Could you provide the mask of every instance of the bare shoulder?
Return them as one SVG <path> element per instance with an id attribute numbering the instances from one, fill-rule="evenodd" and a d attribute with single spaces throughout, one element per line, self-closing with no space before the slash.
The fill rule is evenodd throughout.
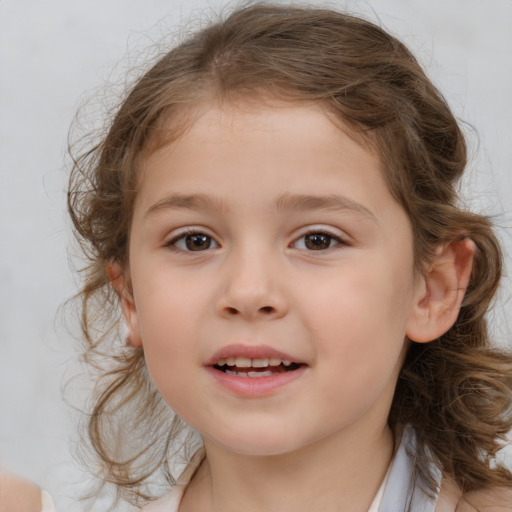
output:
<path id="1" fill-rule="evenodd" d="M 41 490 L 37 485 L 9 472 L 0 470 L 0 512 L 40 512 L 42 508 L 41 495 Z"/>

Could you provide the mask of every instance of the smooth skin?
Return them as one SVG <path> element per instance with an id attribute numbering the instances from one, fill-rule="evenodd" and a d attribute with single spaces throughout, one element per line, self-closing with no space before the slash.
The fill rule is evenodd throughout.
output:
<path id="1" fill-rule="evenodd" d="M 41 491 L 39 487 L 35 484 L 7 471 L 0 469 L 0 512 L 40 512 L 42 508 Z"/>
<path id="2" fill-rule="evenodd" d="M 394 438 L 386 423 L 400 368 L 410 341 L 427 342 L 443 334 L 455 322 L 469 278 L 474 247 L 470 240 L 438 248 L 436 260 L 422 273 L 416 272 L 413 259 L 413 239 L 409 218 L 387 189 L 378 156 L 333 123 L 318 105 L 244 101 L 236 104 L 208 105 L 181 139 L 149 155 L 143 162 L 130 236 L 129 267 L 111 266 L 112 282 L 120 293 L 132 345 L 143 346 L 150 375 L 164 398 L 179 415 L 203 435 L 207 456 L 186 492 L 179 511 L 337 511 L 366 512 L 386 472 L 394 450 Z M 229 345 L 271 346 L 303 364 L 301 376 L 263 396 L 246 397 L 226 389 L 215 380 L 207 363 L 217 351 Z"/>

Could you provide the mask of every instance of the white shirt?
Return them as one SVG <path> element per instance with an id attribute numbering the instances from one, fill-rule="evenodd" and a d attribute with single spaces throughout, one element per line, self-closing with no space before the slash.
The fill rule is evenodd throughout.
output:
<path id="1" fill-rule="evenodd" d="M 43 490 L 41 494 L 42 507 L 42 511 L 40 512 L 55 512 L 53 501 L 50 495 L 47 491 Z"/>

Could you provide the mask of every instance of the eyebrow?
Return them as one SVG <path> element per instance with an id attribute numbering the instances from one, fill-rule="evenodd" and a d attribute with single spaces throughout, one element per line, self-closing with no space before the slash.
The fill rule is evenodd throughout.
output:
<path id="1" fill-rule="evenodd" d="M 334 194 L 317 196 L 318 195 L 293 195 L 286 193 L 277 198 L 276 205 L 278 210 L 313 210 L 318 209 L 332 211 L 346 211 L 354 213 L 378 223 L 378 220 L 373 212 L 358 202 L 346 197 Z"/>
<path id="2" fill-rule="evenodd" d="M 221 199 L 212 196 L 201 194 L 172 194 L 161 199 L 148 208 L 144 215 L 145 218 L 157 212 L 175 209 L 187 209 L 203 211 L 210 210 L 224 211 L 228 208 Z"/>
<path id="3" fill-rule="evenodd" d="M 334 194 L 330 195 L 314 195 L 298 194 L 294 195 L 287 193 L 283 193 L 276 201 L 276 207 L 278 211 L 322 210 L 333 211 L 342 211 L 354 213 L 378 223 L 376 216 L 373 212 L 358 202 L 346 197 Z M 213 196 L 202 194 L 171 194 L 158 201 L 148 208 L 144 215 L 145 218 L 155 213 L 162 211 L 177 209 L 187 209 L 203 211 L 227 211 L 228 207 L 221 199 Z"/>

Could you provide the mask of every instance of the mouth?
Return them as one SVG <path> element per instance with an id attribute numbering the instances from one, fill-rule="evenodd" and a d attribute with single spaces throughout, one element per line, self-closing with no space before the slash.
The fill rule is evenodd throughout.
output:
<path id="1" fill-rule="evenodd" d="M 280 392 L 285 389 L 290 389 L 294 382 L 300 382 L 302 377 L 306 372 L 309 365 L 295 356 L 280 351 L 271 346 L 261 345 L 233 344 L 225 346 L 217 352 L 207 361 L 205 365 L 215 382 L 230 393 L 242 398 L 249 398 L 268 397 Z"/>
<path id="2" fill-rule="evenodd" d="M 289 372 L 292 372 L 299 369 L 303 364 L 284 359 L 272 357 L 273 358 L 266 358 L 262 357 L 258 358 L 238 357 L 229 357 L 219 359 L 213 366 L 214 369 L 227 375 L 245 378 L 255 378 L 270 377 Z"/>

